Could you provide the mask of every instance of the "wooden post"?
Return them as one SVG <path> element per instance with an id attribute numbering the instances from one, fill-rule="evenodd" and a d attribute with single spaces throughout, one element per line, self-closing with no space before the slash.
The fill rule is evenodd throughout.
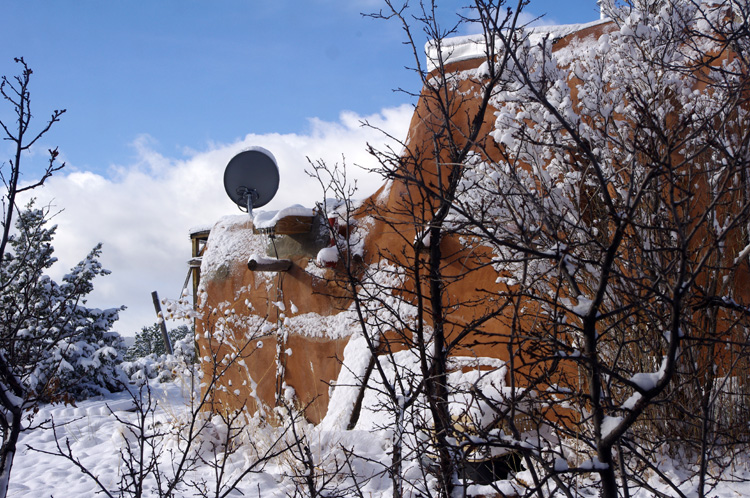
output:
<path id="1" fill-rule="evenodd" d="M 189 262 L 190 271 L 188 275 L 192 275 L 193 304 L 193 308 L 197 310 L 198 298 L 198 290 L 200 282 L 200 262 L 206 247 L 207 240 L 210 234 L 210 229 L 200 229 L 191 233 L 192 251 L 192 258 Z"/>
<path id="2" fill-rule="evenodd" d="M 158 296 L 157 291 L 153 291 L 151 295 L 158 319 L 158 322 L 161 330 L 162 336 L 166 351 L 171 355 L 173 354 L 173 350 L 164 319 L 161 308 Z"/>

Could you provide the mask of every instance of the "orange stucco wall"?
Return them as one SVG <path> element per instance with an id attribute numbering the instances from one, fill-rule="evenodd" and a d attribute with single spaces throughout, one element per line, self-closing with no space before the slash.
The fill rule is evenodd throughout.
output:
<path id="1" fill-rule="evenodd" d="M 222 221 L 213 228 L 205 254 L 219 251 L 222 243 L 229 239 L 242 241 L 236 250 L 214 258 L 211 268 L 204 260 L 202 283 L 204 310 L 210 311 L 198 327 L 203 358 L 218 352 L 218 358 L 233 351 L 245 360 L 232 365 L 221 377 L 215 399 L 218 405 L 230 408 L 245 407 L 255 413 L 259 402 L 271 408 L 293 388 L 298 405 L 312 422 L 319 422 L 326 414 L 330 384 L 338 378 L 344 348 L 348 342 L 347 325 L 353 332 L 358 325 L 336 323 L 335 332 L 329 321 L 349 305 L 345 289 L 333 282 L 337 268 L 312 268 L 309 256 L 292 257 L 292 270 L 284 273 L 251 272 L 246 267 L 248 255 L 264 250 L 266 235 L 253 234 L 250 219 Z M 420 257 L 414 251 L 413 240 L 423 228 L 418 219 L 428 219 L 434 207 L 422 203 L 418 190 L 395 180 L 386 195 L 381 190 L 366 202 L 358 217 L 373 215 L 364 246 L 364 264 L 384 259 L 407 265 Z M 503 289 L 492 266 L 486 265 L 490 255 L 479 248 L 466 249 L 456 238 L 446 238 L 440 244 L 445 263 L 442 269 L 445 280 L 445 306 L 478 298 L 476 306 L 462 306 L 452 311 L 447 331 L 449 341 L 474 319 L 487 313 L 489 304 L 481 297 Z M 416 107 L 409 131 L 409 147 L 415 157 L 403 163 L 429 183 L 444 179 L 447 171 L 438 169 L 438 162 L 446 162 L 446 157 L 434 157 L 433 138 L 443 124 L 433 101 L 423 96 Z M 451 353 L 459 355 L 508 359 L 507 335 L 511 313 L 500 313 L 464 339 Z M 481 102 L 473 96 L 476 83 L 466 78 L 458 83 L 455 95 L 468 95 L 450 103 L 458 129 L 467 130 Z M 494 126 L 494 111 L 489 108 L 481 125 L 479 144 L 490 159 L 499 159 L 501 151 L 489 135 Z M 251 329 L 233 330 L 220 340 L 214 339 L 216 326 L 225 316 L 256 319 Z M 744 262 L 736 276 L 736 294 L 750 304 L 750 268 Z M 574 40 L 598 35 L 612 27 L 601 24 L 559 40 L 559 48 Z M 481 59 L 472 59 L 448 66 L 448 71 L 462 71 L 479 66 Z M 531 323 L 539 315 L 530 304 L 523 319 Z M 390 338 L 392 348 L 404 347 L 398 343 L 409 339 L 395 334 Z M 407 283 L 405 292 L 412 292 L 417 284 L 412 280 Z M 213 362 L 203 362 L 208 373 L 216 370 Z M 377 212 L 389 212 L 388 219 L 378 219 Z M 229 315 L 220 303 L 230 303 Z M 264 331 L 263 323 L 271 326 L 272 332 Z M 729 241 L 735 249 L 741 241 Z M 459 278 L 471 270 L 471 278 Z M 572 374 L 563 370 L 561 376 Z M 456 139 L 461 146 L 461 134 Z"/>

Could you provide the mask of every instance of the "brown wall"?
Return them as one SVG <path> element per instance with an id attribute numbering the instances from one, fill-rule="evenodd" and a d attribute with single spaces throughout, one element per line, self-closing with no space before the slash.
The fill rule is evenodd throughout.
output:
<path id="1" fill-rule="evenodd" d="M 304 408 L 309 421 L 319 422 L 325 414 L 329 397 L 329 384 L 337 378 L 347 335 L 328 330 L 326 320 L 303 319 L 314 316 L 332 317 L 347 307 L 346 291 L 328 281 L 336 276 L 336 269 L 315 270 L 322 278 L 308 274 L 309 256 L 293 258 L 293 268 L 287 273 L 271 274 L 247 271 L 246 264 L 248 255 L 261 249 L 265 235 L 252 235 L 252 225 L 235 221 L 231 223 L 221 222 L 211 231 L 206 252 L 211 253 L 227 237 L 246 238 L 246 250 L 225 261 L 226 271 L 212 273 L 203 268 L 204 309 L 217 308 L 221 302 L 235 303 L 236 316 L 257 318 L 259 325 L 227 340 L 236 344 L 250 343 L 242 352 L 245 364 L 231 367 L 219 382 L 226 390 L 217 392 L 217 399 L 226 406 L 239 407 L 245 403 L 251 412 L 257 409 L 257 400 L 270 407 L 275 405 L 284 383 L 294 389 L 299 406 Z M 408 268 L 421 260 L 412 243 L 436 209 L 429 199 L 421 198 L 419 189 L 395 180 L 383 205 L 378 205 L 379 191 L 368 201 L 357 217 L 372 216 L 365 245 L 364 263 L 374 263 L 382 259 L 390 260 Z M 460 240 L 448 237 L 440 243 L 445 262 L 442 270 L 446 287 L 444 306 L 465 303 L 451 313 L 447 334 L 449 341 L 474 319 L 498 307 L 498 303 L 487 301 L 486 296 L 505 290 L 493 269 L 487 265 L 489 249 L 463 247 Z M 439 120 L 438 103 L 425 92 L 417 105 L 410 127 L 408 148 L 413 157 L 403 159 L 404 174 L 417 175 L 427 185 L 445 180 L 450 169 L 443 164 L 451 162 L 443 150 L 437 158 L 433 146 L 435 133 L 445 124 Z M 478 332 L 465 336 L 451 354 L 509 359 L 507 338 L 513 315 L 510 309 L 481 325 Z M 455 95 L 465 95 L 445 104 L 454 113 L 455 137 L 459 146 L 473 116 L 479 108 L 480 102 L 473 97 L 477 84 L 468 79 L 460 82 Z M 488 135 L 494 127 L 494 110 L 489 108 L 483 120 L 477 145 L 489 159 L 500 160 L 501 151 Z M 750 304 L 750 268 L 743 262 L 735 278 L 736 294 Z M 599 35 L 612 27 L 603 23 L 560 40 L 557 46 L 562 48 L 572 40 Z M 514 325 L 523 329 L 533 327 L 534 320 L 543 319 L 543 312 L 529 304 L 521 323 Z M 477 67 L 482 60 L 476 59 L 450 65 L 447 71 L 461 71 Z M 222 356 L 225 350 L 203 338 L 201 342 L 203 356 L 213 351 Z M 411 339 L 394 332 L 389 338 L 392 348 L 398 349 Z M 426 281 L 407 281 L 404 294 L 412 293 L 420 284 L 427 299 Z M 579 381 L 578 373 L 564 367 L 558 377 Z M 214 322 L 199 323 L 199 332 L 213 334 Z M 283 313 L 271 302 L 281 300 L 288 309 Z M 263 322 L 274 330 L 269 333 L 262 331 Z M 741 240 L 732 240 L 731 247 L 741 247 Z M 290 301 L 298 308 L 296 313 L 290 312 Z M 251 397 L 252 386 L 251 378 L 258 385 Z M 527 354 L 543 356 L 544 351 L 534 351 Z M 264 343 L 261 349 L 256 348 L 258 337 Z M 245 299 L 253 306 L 251 311 L 244 305 Z M 204 363 L 208 373 L 213 369 L 210 363 Z M 277 369 L 277 356 L 284 367 Z M 470 272 L 471 278 L 461 278 Z"/>

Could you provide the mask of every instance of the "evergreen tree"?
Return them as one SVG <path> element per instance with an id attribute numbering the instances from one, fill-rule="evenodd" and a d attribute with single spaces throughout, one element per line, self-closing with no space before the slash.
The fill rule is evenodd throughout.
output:
<path id="1" fill-rule="evenodd" d="M 0 350 L 27 392 L 29 398 L 43 401 L 73 399 L 119 389 L 122 374 L 118 367 L 125 349 L 121 336 L 109 330 L 123 307 L 103 310 L 85 307 L 86 297 L 93 289 L 93 280 L 96 276 L 109 274 L 97 260 L 101 253 L 101 244 L 97 246 L 58 283 L 45 274 L 56 261 L 52 244 L 56 227 L 47 227 L 47 210 L 33 208 L 33 203 L 19 214 L 15 224 L 17 231 L 8 241 L 9 250 L 3 257 L 3 263 L 0 267 Z"/>
<path id="2" fill-rule="evenodd" d="M 127 351 L 125 358 L 129 362 L 152 354 L 159 356 L 166 354 L 166 348 L 164 344 L 159 323 L 154 323 L 154 325 L 142 327 L 141 331 L 136 333 L 134 344 Z M 173 345 L 177 342 L 193 334 L 192 328 L 185 325 L 180 326 L 167 332 Z"/>

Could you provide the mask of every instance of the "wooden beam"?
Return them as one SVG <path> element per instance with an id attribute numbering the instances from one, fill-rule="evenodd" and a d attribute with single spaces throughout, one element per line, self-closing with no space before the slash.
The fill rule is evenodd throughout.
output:
<path id="1" fill-rule="evenodd" d="M 248 269 L 251 271 L 284 272 L 290 271 L 292 264 L 291 260 L 280 259 L 260 258 L 258 259 L 250 258 L 248 262 Z"/>

